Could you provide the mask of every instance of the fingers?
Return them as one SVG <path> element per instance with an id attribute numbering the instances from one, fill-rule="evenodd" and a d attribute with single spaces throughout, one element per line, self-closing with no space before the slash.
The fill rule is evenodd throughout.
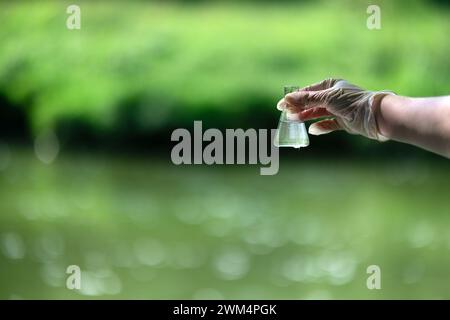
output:
<path id="1" fill-rule="evenodd" d="M 316 108 L 313 108 L 302 110 L 298 112 L 289 112 L 287 115 L 290 121 L 291 120 L 296 120 L 305 121 L 319 118 L 323 117 L 326 117 L 335 116 L 327 110 L 328 109 L 318 107 L 314 107 Z M 288 108 L 286 103 L 283 98 L 278 104 L 277 106 L 278 110 L 282 111 Z"/>
<path id="2" fill-rule="evenodd" d="M 282 111 L 286 109 L 287 108 L 287 104 L 284 98 L 280 100 L 277 104 L 277 109 L 280 111 Z"/>
<path id="3" fill-rule="evenodd" d="M 298 114 L 298 118 L 301 120 L 308 120 L 326 116 L 332 116 L 332 114 L 327 111 L 324 98 L 327 93 L 325 89 L 324 91 L 314 92 L 297 92 L 291 93 L 285 96 L 285 98 L 280 100 L 277 105 L 278 110 L 282 111 L 287 109 L 290 113 L 294 114 Z"/>
<path id="4" fill-rule="evenodd" d="M 323 108 L 311 108 L 300 112 L 298 115 L 298 118 L 303 121 L 305 121 L 323 117 L 326 117 L 333 116 L 327 109 Z"/>
<path id="5" fill-rule="evenodd" d="M 322 91 L 299 91 L 287 94 L 284 99 L 285 103 L 284 106 L 293 112 L 300 112 L 300 111 L 312 108 L 320 107 L 324 108 L 325 107 L 324 103 L 324 99 L 327 92 L 326 89 Z"/>
<path id="6" fill-rule="evenodd" d="M 313 84 L 310 85 L 300 89 L 299 91 L 316 91 L 325 90 L 330 88 L 334 86 L 338 81 L 343 80 L 341 79 L 328 78 L 317 83 Z"/>
<path id="7" fill-rule="evenodd" d="M 320 135 L 329 133 L 337 130 L 341 130 L 342 128 L 341 127 L 336 120 L 337 119 L 326 119 L 328 120 L 324 120 L 314 123 L 309 127 L 308 132 L 312 135 Z"/>
<path id="8" fill-rule="evenodd" d="M 287 94 L 284 98 L 279 101 L 277 105 L 277 109 L 281 111 L 287 109 L 288 109 L 293 113 L 298 113 L 311 108 L 315 108 L 319 107 L 326 108 L 325 103 L 325 98 L 327 94 L 331 91 L 335 84 L 343 80 L 339 79 L 330 78 L 317 83 L 313 84 L 303 88 L 295 92 Z M 320 116 L 314 116 L 315 118 Z"/>

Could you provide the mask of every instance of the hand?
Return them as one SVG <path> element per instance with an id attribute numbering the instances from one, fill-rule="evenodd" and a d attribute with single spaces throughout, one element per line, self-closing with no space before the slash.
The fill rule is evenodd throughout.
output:
<path id="1" fill-rule="evenodd" d="M 380 91 L 368 91 L 351 84 L 344 80 L 340 79 L 328 79 L 319 83 L 308 86 L 297 91 L 286 95 L 283 99 L 279 101 L 277 108 L 280 110 L 288 109 L 289 113 L 289 118 L 303 121 L 325 117 L 332 117 L 313 123 L 309 128 L 309 133 L 313 135 L 319 135 L 329 133 L 336 130 L 344 130 L 352 134 L 359 134 L 372 139 L 383 141 L 388 140 L 379 133 L 375 114 L 383 97 L 392 92 Z"/>

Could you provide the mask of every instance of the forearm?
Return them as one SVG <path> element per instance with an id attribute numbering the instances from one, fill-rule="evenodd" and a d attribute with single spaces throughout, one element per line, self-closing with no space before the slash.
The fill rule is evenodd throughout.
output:
<path id="1" fill-rule="evenodd" d="M 450 96 L 427 98 L 413 98 L 391 95 L 387 95 L 381 101 L 380 105 L 375 111 L 379 131 L 384 136 L 390 139 L 414 145 L 450 158 Z"/>

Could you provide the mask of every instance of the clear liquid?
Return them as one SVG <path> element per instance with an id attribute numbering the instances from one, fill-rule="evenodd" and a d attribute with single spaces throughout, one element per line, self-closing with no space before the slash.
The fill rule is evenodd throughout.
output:
<path id="1" fill-rule="evenodd" d="M 279 122 L 276 134 L 274 141 L 275 146 L 280 147 L 292 147 L 296 148 L 305 147 L 309 145 L 309 139 L 307 131 L 304 123 L 300 121 L 292 120 L 287 119 L 286 111 L 283 111 Z"/>
<path id="2" fill-rule="evenodd" d="M 305 147 L 309 145 L 309 139 L 307 131 L 305 125 L 302 121 L 294 120 L 289 120 L 287 115 L 287 111 L 283 111 L 281 114 L 276 134 L 274 141 L 274 145 L 278 147 L 292 147 L 296 148 Z M 296 86 L 284 86 L 284 95 L 293 92 L 300 88 Z"/>

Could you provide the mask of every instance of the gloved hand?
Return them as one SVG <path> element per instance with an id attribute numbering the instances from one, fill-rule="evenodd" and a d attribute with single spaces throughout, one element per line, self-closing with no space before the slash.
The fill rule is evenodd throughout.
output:
<path id="1" fill-rule="evenodd" d="M 303 121 L 323 117 L 332 117 L 332 118 L 319 121 L 312 124 L 309 128 L 309 133 L 313 135 L 319 135 L 328 133 L 337 130 L 345 130 L 349 133 L 362 135 L 366 137 L 380 141 L 388 140 L 380 134 L 377 126 L 375 114 L 382 98 L 386 95 L 393 93 L 386 91 L 368 91 L 351 84 L 344 80 L 340 79 L 327 79 L 319 83 L 314 84 L 287 95 L 278 103 L 277 108 L 280 110 L 288 109 L 290 119 Z"/>

